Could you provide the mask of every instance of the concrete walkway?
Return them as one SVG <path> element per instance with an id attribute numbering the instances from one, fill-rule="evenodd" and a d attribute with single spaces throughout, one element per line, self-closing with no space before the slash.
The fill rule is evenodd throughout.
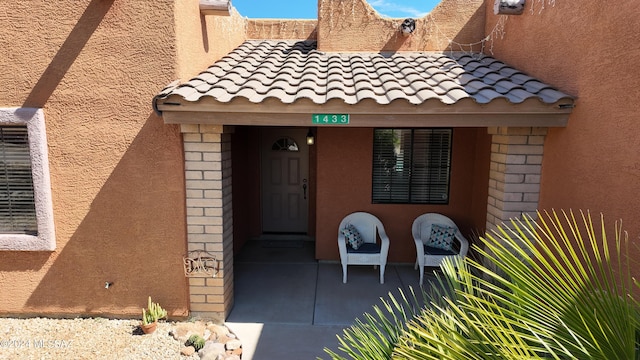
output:
<path id="1" fill-rule="evenodd" d="M 324 350 L 325 346 L 337 352 L 339 346 L 336 336 L 366 312 L 371 312 L 374 305 L 381 305 L 380 297 L 387 299 L 389 293 L 398 294 L 400 288 L 408 293 L 409 286 L 418 289 L 419 274 L 411 264 L 401 265 L 388 264 L 385 273 L 385 284 L 379 284 L 378 271 L 371 266 L 348 266 L 348 284 L 342 284 L 342 270 L 339 263 L 316 262 L 314 258 L 314 242 L 272 244 L 253 241 L 244 247 L 241 253 L 235 260 L 234 269 L 235 288 L 234 292 L 235 304 L 225 324 L 243 341 L 243 360 L 306 359 L 331 359 Z"/>

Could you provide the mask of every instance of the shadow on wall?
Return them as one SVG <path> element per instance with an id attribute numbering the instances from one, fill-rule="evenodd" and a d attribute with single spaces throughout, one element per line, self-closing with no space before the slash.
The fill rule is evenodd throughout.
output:
<path id="1" fill-rule="evenodd" d="M 200 19 L 202 36 L 203 48 L 204 52 L 207 53 L 209 52 L 209 40 L 207 27 L 206 18 L 204 14 L 200 12 Z"/>
<path id="2" fill-rule="evenodd" d="M 48 66 L 24 102 L 22 107 L 44 107 L 49 98 L 74 62 L 113 4 L 114 0 L 92 0 Z"/>
<path id="3" fill-rule="evenodd" d="M 12 251 L 0 251 L 0 273 L 7 272 L 17 272 L 38 271 L 52 258 L 54 253 L 50 252 L 45 252 L 35 251 L 37 252 L 25 251 L 18 252 Z"/>
<path id="4" fill-rule="evenodd" d="M 478 7 L 476 10 L 460 30 L 453 38 L 453 42 L 461 44 L 466 44 L 477 43 L 485 37 L 478 36 L 478 24 L 482 24 L 479 30 L 485 31 L 485 5 Z M 476 46 L 479 48 L 465 48 L 459 49 L 453 48 L 448 50 L 455 51 L 467 51 L 480 52 L 483 48 L 480 46 Z"/>
<path id="5" fill-rule="evenodd" d="M 188 316 L 188 293 L 187 282 L 183 272 L 182 257 L 186 250 L 183 162 L 179 128 L 166 126 L 157 116 L 151 114 L 93 201 L 89 211 L 69 240 L 61 249 L 55 260 L 29 298 L 23 311 L 39 313 L 115 316 L 137 316 L 149 296 L 168 310 L 170 316 Z M 41 265 L 51 254 L 21 254 L 15 258 L 30 257 Z M 57 209 L 58 216 L 64 215 L 64 209 Z M 114 283 L 110 288 L 105 289 L 105 282 Z M 15 270 L 6 268 L 0 264 L 0 271 Z M 26 266 L 18 266 L 22 271 Z"/>

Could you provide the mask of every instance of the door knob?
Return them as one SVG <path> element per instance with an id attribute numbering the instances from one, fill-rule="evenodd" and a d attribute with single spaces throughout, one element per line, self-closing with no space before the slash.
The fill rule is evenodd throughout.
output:
<path id="1" fill-rule="evenodd" d="M 307 179 L 303 179 L 303 197 L 306 201 L 307 197 Z"/>

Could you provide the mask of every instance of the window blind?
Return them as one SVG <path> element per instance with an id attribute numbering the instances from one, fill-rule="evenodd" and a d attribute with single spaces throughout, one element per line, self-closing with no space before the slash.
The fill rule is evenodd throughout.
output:
<path id="1" fill-rule="evenodd" d="M 376 203 L 407 203 L 430 204 L 448 204 L 451 160 L 452 128 L 422 128 L 420 129 L 374 129 L 374 162 L 373 166 L 372 201 Z"/>
<path id="2" fill-rule="evenodd" d="M 0 233 L 24 234 L 37 235 L 37 226 L 33 182 L 27 130 L 26 126 L 0 126 Z"/>

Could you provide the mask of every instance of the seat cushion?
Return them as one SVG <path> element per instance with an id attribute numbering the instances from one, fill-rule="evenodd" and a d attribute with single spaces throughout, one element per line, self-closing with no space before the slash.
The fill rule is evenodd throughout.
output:
<path id="1" fill-rule="evenodd" d="M 340 231 L 345 237 L 347 243 L 353 250 L 357 250 L 365 243 L 361 236 L 357 229 L 351 224 L 350 224 Z"/>
<path id="2" fill-rule="evenodd" d="M 431 228 L 431 232 L 429 237 L 425 244 L 430 247 L 450 251 L 452 251 L 452 245 L 455 237 L 456 229 L 451 227 L 438 224 L 432 224 Z"/>
<path id="3" fill-rule="evenodd" d="M 350 253 L 355 253 L 370 254 L 381 253 L 381 246 L 375 243 L 363 243 L 358 249 L 348 248 L 347 247 L 347 252 Z"/>
<path id="4" fill-rule="evenodd" d="M 427 255 L 457 255 L 456 251 L 432 247 L 430 246 L 425 245 L 423 246 L 424 250 L 424 254 Z"/>

